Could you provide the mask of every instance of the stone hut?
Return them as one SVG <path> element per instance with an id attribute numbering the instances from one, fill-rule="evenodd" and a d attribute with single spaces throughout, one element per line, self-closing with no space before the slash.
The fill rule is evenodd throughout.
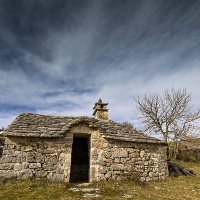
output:
<path id="1" fill-rule="evenodd" d="M 94 106 L 94 117 L 78 117 L 54 116 L 26 113 L 20 114 L 7 128 L 3 130 L 2 149 L 0 161 L 0 177 L 24 179 L 27 178 L 46 178 L 52 180 L 68 182 L 89 182 L 103 180 L 119 180 L 131 178 L 135 173 L 139 174 L 141 181 L 146 181 L 163 179 L 168 176 L 168 171 L 166 159 L 166 143 L 137 131 L 129 129 L 121 124 L 108 119 L 108 114 L 107 103 L 102 103 L 101 98 Z"/>

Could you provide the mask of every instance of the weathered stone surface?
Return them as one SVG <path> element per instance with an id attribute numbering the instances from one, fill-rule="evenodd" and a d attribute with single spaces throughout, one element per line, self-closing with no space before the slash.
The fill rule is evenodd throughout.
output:
<path id="1" fill-rule="evenodd" d="M 49 173 L 47 176 L 48 179 L 55 181 L 59 181 L 64 179 L 64 175 L 63 174 Z"/>
<path id="2" fill-rule="evenodd" d="M 27 169 L 29 165 L 29 163 L 27 162 L 22 162 L 22 169 Z"/>
<path id="3" fill-rule="evenodd" d="M 53 165 L 57 164 L 58 160 L 57 156 L 56 155 L 53 155 L 46 157 L 45 162 L 49 164 L 49 165 Z M 54 152 L 55 152 L 55 151 L 54 150 Z"/>
<path id="4" fill-rule="evenodd" d="M 119 180 L 128 179 L 132 177 L 134 173 L 138 173 L 141 180 L 146 181 L 164 179 L 168 174 L 165 150 L 165 144 L 158 140 L 144 135 L 136 131 L 131 132 L 119 124 L 111 121 L 101 121 L 87 117 L 58 117 L 30 114 L 21 114 L 5 132 L 4 150 L 0 162 L 0 177 L 5 177 L 28 178 L 32 177 L 41 178 L 47 178 L 51 180 L 62 181 L 69 181 L 71 169 L 71 159 L 73 136 L 89 137 L 89 158 L 90 162 L 89 175 L 89 181 L 108 180 Z"/>
<path id="5" fill-rule="evenodd" d="M 46 154 L 50 154 L 55 153 L 55 149 L 51 148 L 52 149 L 47 149 L 43 150 L 43 153 Z"/>
<path id="6" fill-rule="evenodd" d="M 41 163 L 30 163 L 29 166 L 30 169 L 36 169 L 41 168 Z"/>
<path id="7" fill-rule="evenodd" d="M 24 169 L 20 171 L 17 177 L 17 178 L 21 179 L 25 179 L 33 177 L 33 174 L 31 170 L 29 169 Z"/>
<path id="8" fill-rule="evenodd" d="M 4 163 L 16 163 L 17 161 L 17 160 L 16 156 L 14 156 L 4 155 L 1 160 L 3 164 Z"/>
<path id="9" fill-rule="evenodd" d="M 111 174 L 113 173 L 109 172 L 107 174 L 106 172 L 105 178 L 108 179 L 113 175 Z"/>
<path id="10" fill-rule="evenodd" d="M 40 163 L 44 163 L 45 161 L 45 156 L 42 154 L 37 154 L 35 157 L 35 161 Z"/>
<path id="11" fill-rule="evenodd" d="M 13 164 L 1 164 L 0 166 L 0 170 L 9 170 L 13 169 Z"/>
<path id="12" fill-rule="evenodd" d="M 17 171 L 23 170 L 22 169 L 22 164 L 20 163 L 16 163 L 14 166 L 14 170 Z"/>
<path id="13" fill-rule="evenodd" d="M 36 172 L 35 170 L 35 176 L 41 178 L 46 178 L 48 173 L 48 172 L 42 170 L 38 170 L 38 168 Z"/>
<path id="14" fill-rule="evenodd" d="M 22 146 L 21 149 L 21 151 L 25 151 L 26 152 L 34 150 L 33 149 L 33 147 L 31 146 Z"/>
<path id="15" fill-rule="evenodd" d="M 28 151 L 26 161 L 30 163 L 31 162 L 36 162 L 35 157 L 35 153 L 31 152 L 29 153 Z"/>
<path id="16" fill-rule="evenodd" d="M 117 157 L 121 158 L 128 157 L 128 152 L 124 149 L 117 149 L 113 152 L 113 156 L 116 158 Z"/>
<path id="17" fill-rule="evenodd" d="M 15 178 L 16 176 L 15 171 L 13 170 L 0 170 L 0 177 L 11 178 Z"/>

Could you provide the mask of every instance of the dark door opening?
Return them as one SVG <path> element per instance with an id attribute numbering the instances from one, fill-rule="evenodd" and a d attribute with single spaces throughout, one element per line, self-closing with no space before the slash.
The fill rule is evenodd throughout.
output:
<path id="1" fill-rule="evenodd" d="M 89 138 L 83 137 L 75 137 L 73 138 L 72 151 L 71 163 L 70 178 L 70 182 L 76 183 L 77 182 L 89 182 L 89 142 Z"/>

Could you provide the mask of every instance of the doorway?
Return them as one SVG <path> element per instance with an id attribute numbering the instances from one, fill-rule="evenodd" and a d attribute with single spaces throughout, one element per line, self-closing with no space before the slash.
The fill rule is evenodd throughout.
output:
<path id="1" fill-rule="evenodd" d="M 73 139 L 72 149 L 71 162 L 70 178 L 70 182 L 74 183 L 81 182 L 89 182 L 89 155 L 90 151 L 89 150 L 89 146 L 90 138 L 88 137 L 82 137 L 74 136 Z"/>

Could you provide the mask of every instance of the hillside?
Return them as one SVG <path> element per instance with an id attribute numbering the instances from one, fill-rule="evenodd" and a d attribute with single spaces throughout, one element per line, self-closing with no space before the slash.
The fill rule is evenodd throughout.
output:
<path id="1" fill-rule="evenodd" d="M 192 139 L 185 141 L 179 143 L 179 151 L 177 159 L 183 160 L 186 161 L 193 161 L 200 162 L 200 138 L 196 139 Z"/>

